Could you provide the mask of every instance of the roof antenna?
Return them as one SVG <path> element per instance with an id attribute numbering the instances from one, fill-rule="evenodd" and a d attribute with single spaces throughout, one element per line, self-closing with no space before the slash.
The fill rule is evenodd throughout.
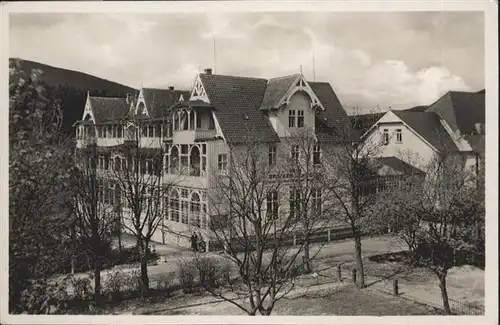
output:
<path id="1" fill-rule="evenodd" d="M 215 36 L 213 36 L 213 63 L 214 75 L 216 72 L 216 49 Z"/>
<path id="2" fill-rule="evenodd" d="M 314 83 L 316 81 L 315 78 L 316 74 L 315 76 L 315 58 L 314 49 L 312 55 L 313 72 L 313 79 Z"/>
<path id="3" fill-rule="evenodd" d="M 303 75 L 302 66 L 301 64 L 300 67 L 300 74 Z"/>

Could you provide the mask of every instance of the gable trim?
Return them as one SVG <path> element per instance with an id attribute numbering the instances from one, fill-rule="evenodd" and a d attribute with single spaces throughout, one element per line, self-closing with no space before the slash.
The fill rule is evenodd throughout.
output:
<path id="1" fill-rule="evenodd" d="M 144 110 L 143 114 L 149 117 L 149 114 L 147 106 L 144 95 L 143 89 L 141 89 L 139 93 L 135 109 L 135 114 L 137 117 L 138 113 L 139 106 L 142 102 L 144 105 Z"/>
<path id="2" fill-rule="evenodd" d="M 323 105 L 312 89 L 307 81 L 303 75 L 298 75 L 290 87 L 282 98 L 278 102 L 277 107 L 281 107 L 285 104 L 289 104 L 291 97 L 297 92 L 302 91 L 308 94 L 311 100 L 310 108 L 312 109 L 316 106 L 318 106 L 324 111 L 325 109 Z"/>
<path id="3" fill-rule="evenodd" d="M 210 104 L 210 102 L 209 98 L 199 74 L 198 74 L 192 88 L 189 101 L 200 100 L 206 103 Z"/>
<path id="4" fill-rule="evenodd" d="M 88 115 L 90 115 L 91 119 L 94 124 L 96 124 L 96 122 L 92 106 L 90 101 L 90 97 L 88 92 L 87 94 L 87 98 L 84 111 L 82 117 L 82 121 L 86 119 L 84 118 Z"/>

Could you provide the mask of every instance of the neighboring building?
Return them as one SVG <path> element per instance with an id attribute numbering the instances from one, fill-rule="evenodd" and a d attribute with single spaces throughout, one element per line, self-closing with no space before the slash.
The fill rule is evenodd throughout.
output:
<path id="1" fill-rule="evenodd" d="M 422 170 L 427 170 L 435 155 L 446 153 L 457 154 L 462 159 L 466 167 L 478 172 L 483 161 L 484 152 L 485 122 L 485 91 L 476 92 L 468 92 L 450 91 L 428 107 L 422 106 L 407 110 L 392 110 L 386 113 L 364 133 L 363 138 L 367 147 L 378 148 L 373 152 L 380 157 L 396 157 Z"/>
<path id="2" fill-rule="evenodd" d="M 244 147 L 246 142 L 258 142 L 269 154 L 269 163 L 272 164 L 276 153 L 283 152 L 293 155 L 293 150 L 285 140 L 298 131 L 309 130 L 316 141 L 314 159 L 320 159 L 323 148 L 338 145 L 339 141 L 347 141 L 343 137 L 351 128 L 349 119 L 330 84 L 322 82 L 309 82 L 300 74 L 270 79 L 242 77 L 212 74 L 211 68 L 198 75 L 190 92 L 171 89 L 141 89 L 139 93 L 125 98 L 102 98 L 88 97 L 83 117 L 77 128 L 77 148 L 84 148 L 90 143 L 96 143 L 97 148 L 104 148 L 101 169 L 113 168 L 106 161 L 121 161 L 123 148 L 127 141 L 134 141 L 131 120 L 141 131 L 138 140 L 144 149 L 160 152 L 163 156 L 162 173 L 164 182 L 175 181 L 175 187 L 165 199 L 165 204 L 168 208 L 163 221 L 153 239 L 159 242 L 169 242 L 189 247 L 189 236 L 194 231 L 199 232 L 208 240 L 211 236 L 207 228 L 212 210 L 207 198 L 208 192 L 214 184 L 214 175 L 227 171 L 232 151 Z M 146 161 L 145 172 L 153 171 L 153 163 Z M 125 223 L 129 212 L 126 206 L 123 211 Z"/>

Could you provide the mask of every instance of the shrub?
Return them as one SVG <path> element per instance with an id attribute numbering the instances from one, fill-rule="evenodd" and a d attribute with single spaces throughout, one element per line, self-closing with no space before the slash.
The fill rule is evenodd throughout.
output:
<path id="1" fill-rule="evenodd" d="M 156 288 L 158 292 L 162 292 L 165 294 L 163 295 L 168 295 L 170 292 L 171 284 L 172 282 L 171 277 L 167 276 L 162 276 L 157 280 L 156 284 Z"/>
<path id="2" fill-rule="evenodd" d="M 198 267 L 200 279 L 200 284 L 205 287 L 214 288 L 218 287 L 221 281 L 222 274 L 221 273 L 221 269 L 218 262 L 215 258 L 210 258 L 206 257 L 198 260 Z"/>
<path id="3" fill-rule="evenodd" d="M 194 292 L 196 285 L 197 276 L 198 276 L 196 261 L 192 260 L 186 262 L 181 262 L 179 265 L 179 280 L 182 287 L 184 293 L 190 293 Z"/>
<path id="4" fill-rule="evenodd" d="M 110 274 L 106 282 L 106 291 L 110 294 L 111 298 L 113 301 L 121 299 L 126 288 L 125 287 L 127 283 L 127 279 L 126 275 L 122 272 L 118 270 Z"/>
<path id="5" fill-rule="evenodd" d="M 77 299 L 82 300 L 87 300 L 89 297 L 92 291 L 91 279 L 88 277 L 78 278 L 74 277 L 70 280 L 73 290 L 73 294 Z"/>

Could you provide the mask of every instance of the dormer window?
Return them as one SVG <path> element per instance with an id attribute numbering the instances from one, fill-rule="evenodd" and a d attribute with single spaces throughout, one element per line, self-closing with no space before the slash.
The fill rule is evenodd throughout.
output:
<path id="1" fill-rule="evenodd" d="M 289 110 L 289 126 L 290 128 L 295 127 L 296 123 L 295 125 L 296 114 L 295 110 Z"/>
<path id="2" fill-rule="evenodd" d="M 300 128 L 304 127 L 304 110 L 298 110 L 297 113 L 297 127 Z"/>

